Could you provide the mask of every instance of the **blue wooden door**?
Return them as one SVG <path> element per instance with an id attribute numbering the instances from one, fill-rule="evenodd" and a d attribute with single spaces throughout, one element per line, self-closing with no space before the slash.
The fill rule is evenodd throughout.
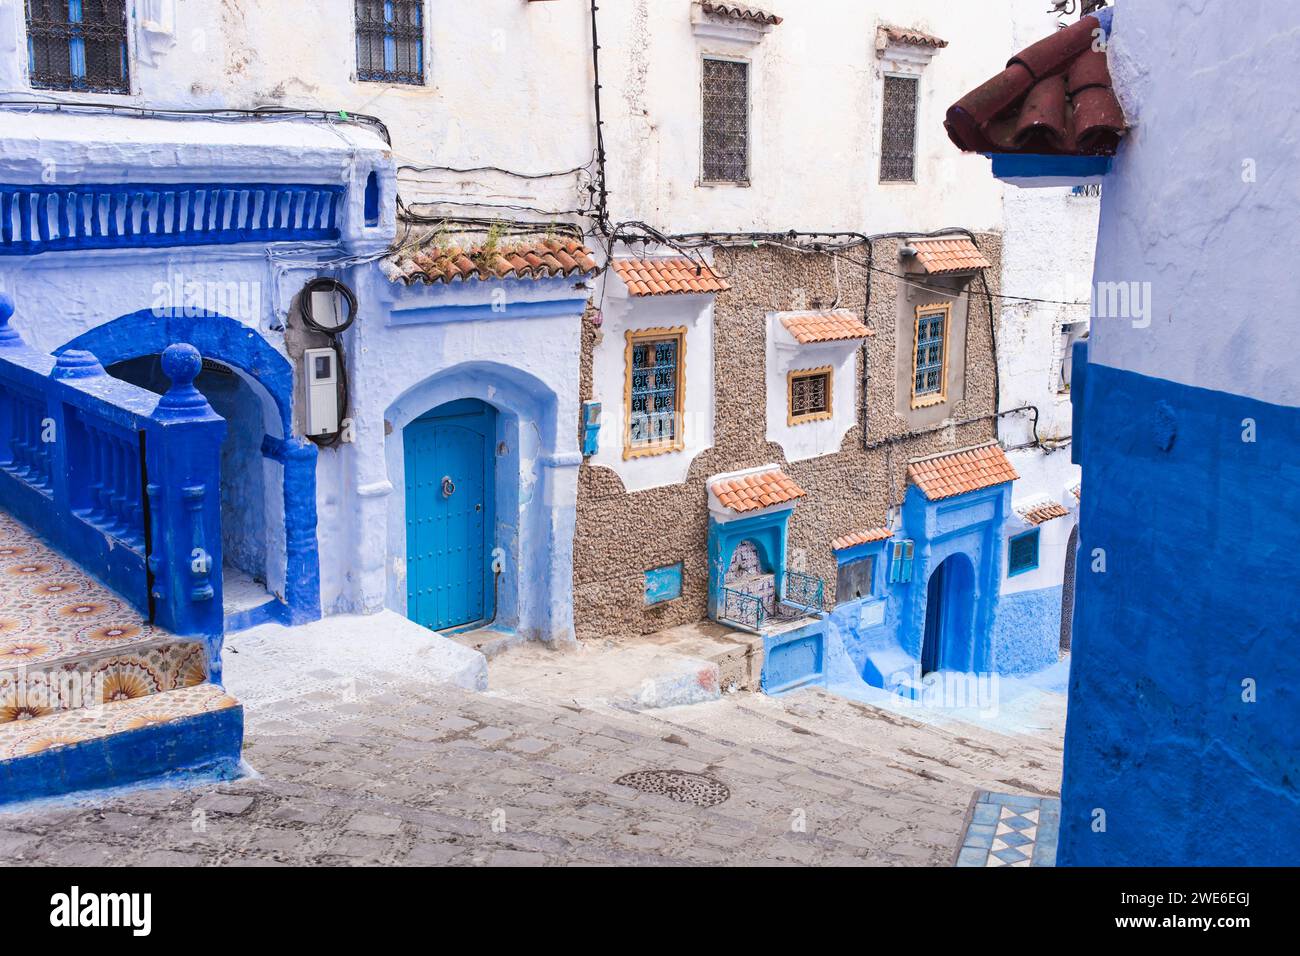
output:
<path id="1" fill-rule="evenodd" d="M 426 627 L 440 630 L 488 620 L 492 615 L 491 560 L 495 412 L 479 401 L 466 400 L 441 407 L 404 428 L 407 534 L 407 617 Z"/>

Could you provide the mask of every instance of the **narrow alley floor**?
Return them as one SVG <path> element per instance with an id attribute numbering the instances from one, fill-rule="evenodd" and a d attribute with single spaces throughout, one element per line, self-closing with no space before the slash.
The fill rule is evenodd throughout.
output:
<path id="1" fill-rule="evenodd" d="M 967 809 L 977 789 L 1054 796 L 1060 784 L 1061 744 L 1057 730 L 1011 736 L 960 724 L 937 725 L 814 689 L 776 698 L 744 693 L 689 706 L 639 712 L 537 696 L 528 685 L 528 668 L 493 663 L 487 694 L 412 681 L 396 674 L 372 673 L 361 679 L 324 671 L 277 701 L 240 694 L 247 709 L 245 759 L 256 775 L 225 783 L 102 794 L 0 813 L 0 859 L 13 864 L 167 865 L 388 864 L 408 865 L 693 864 L 951 865 L 962 840 Z M 664 786 L 684 783 L 677 800 L 661 794 Z M 637 771 L 678 771 L 662 781 Z"/>

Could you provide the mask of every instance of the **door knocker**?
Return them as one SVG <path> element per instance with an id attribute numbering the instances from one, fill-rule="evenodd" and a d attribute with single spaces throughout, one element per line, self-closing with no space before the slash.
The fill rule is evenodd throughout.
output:
<path id="1" fill-rule="evenodd" d="M 449 498 L 455 493 L 455 485 L 450 476 L 445 476 L 442 480 L 441 486 L 443 498 Z"/>

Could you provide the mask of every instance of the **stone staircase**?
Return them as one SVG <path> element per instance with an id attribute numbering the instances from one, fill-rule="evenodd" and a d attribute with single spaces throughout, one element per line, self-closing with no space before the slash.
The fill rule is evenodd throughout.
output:
<path id="1" fill-rule="evenodd" d="M 115 786 L 175 775 L 204 773 L 233 777 L 238 771 L 244 714 L 237 701 L 209 679 L 204 641 L 179 637 L 149 624 L 133 609 L 11 517 L 0 512 L 0 805 L 88 789 Z"/>

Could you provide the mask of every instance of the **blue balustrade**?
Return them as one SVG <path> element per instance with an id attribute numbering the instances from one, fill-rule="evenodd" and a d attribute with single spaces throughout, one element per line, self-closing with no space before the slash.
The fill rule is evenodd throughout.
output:
<path id="1" fill-rule="evenodd" d="M 807 612 L 824 612 L 824 582 L 821 578 L 808 574 L 791 570 L 785 572 L 784 588 L 781 597 L 784 603 L 795 606 Z"/>
<path id="2" fill-rule="evenodd" d="M 188 184 L 50 185 L 38 184 L 0 185 L 0 255 L 29 255 L 52 251 L 116 248 L 141 248 L 297 240 L 337 240 L 340 236 L 346 189 L 343 185 L 237 184 Z"/>
<path id="3" fill-rule="evenodd" d="M 161 365 L 173 384 L 163 397 L 109 376 L 91 353 L 71 348 L 56 358 L 29 347 L 9 325 L 13 302 L 0 292 L 0 506 L 22 520 L 158 624 L 180 635 L 207 637 L 214 680 L 220 677 L 220 642 L 223 624 L 221 593 L 220 448 L 226 427 L 193 384 L 203 365 L 195 347 L 176 343 L 164 350 Z"/>
<path id="4" fill-rule="evenodd" d="M 721 598 L 718 617 L 721 621 L 759 633 L 766 623 L 767 613 L 763 602 L 760 597 L 735 589 L 724 587 L 721 591 Z"/>

